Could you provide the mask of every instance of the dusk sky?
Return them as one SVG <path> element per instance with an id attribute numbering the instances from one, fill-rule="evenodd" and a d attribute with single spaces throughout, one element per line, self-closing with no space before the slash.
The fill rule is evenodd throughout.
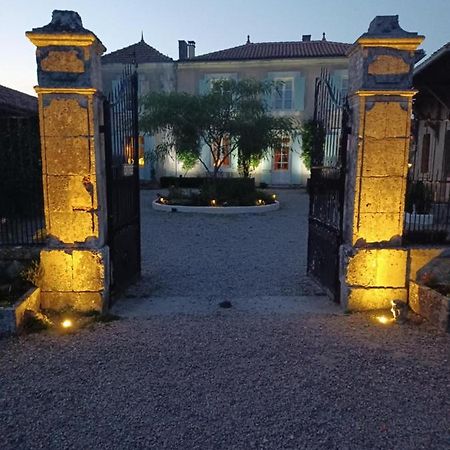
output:
<path id="1" fill-rule="evenodd" d="M 146 42 L 174 59 L 178 58 L 178 39 L 196 40 L 196 55 L 244 44 L 249 33 L 252 42 L 283 41 L 301 40 L 301 34 L 311 34 L 313 39 L 320 39 L 325 31 L 328 40 L 353 43 L 367 29 L 370 22 L 376 15 L 399 15 L 401 26 L 408 31 L 416 31 L 427 36 L 422 46 L 428 55 L 450 40 L 450 0 L 323 0 L 319 1 L 291 0 L 278 1 L 274 0 L 172 0 L 164 1 L 142 0 L 97 0 L 58 1 L 46 0 L 0 0 L 1 21 L 0 34 L 2 45 L 2 58 L 0 64 L 0 84 L 29 93 L 34 93 L 33 87 L 36 83 L 35 49 L 25 36 L 25 31 L 47 24 L 54 9 L 76 10 L 81 16 L 84 26 L 94 32 L 102 41 L 108 52 L 127 46 L 140 40 L 142 30 Z"/>

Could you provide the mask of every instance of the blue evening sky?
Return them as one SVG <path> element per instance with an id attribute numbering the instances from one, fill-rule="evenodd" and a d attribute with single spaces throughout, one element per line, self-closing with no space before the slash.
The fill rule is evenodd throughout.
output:
<path id="1" fill-rule="evenodd" d="M 84 26 L 94 32 L 102 41 L 109 51 L 125 47 L 140 40 L 141 30 L 147 43 L 175 59 L 178 57 L 178 39 L 196 40 L 196 53 L 200 54 L 244 44 L 248 33 L 253 42 L 300 40 L 302 34 L 311 34 L 313 39 L 320 39 L 325 31 L 328 40 L 352 43 L 365 31 L 374 16 L 399 14 L 401 26 L 408 31 L 416 31 L 427 36 L 422 46 L 428 55 L 450 40 L 450 0 L 267 0 L 168 0 L 164 1 L 144 0 L 39 0 L 0 0 L 1 21 L 0 38 L 2 49 L 0 64 L 0 84 L 34 94 L 33 87 L 36 83 L 34 47 L 25 37 L 25 31 L 49 23 L 53 9 L 69 9 L 77 11 L 81 16 Z"/>

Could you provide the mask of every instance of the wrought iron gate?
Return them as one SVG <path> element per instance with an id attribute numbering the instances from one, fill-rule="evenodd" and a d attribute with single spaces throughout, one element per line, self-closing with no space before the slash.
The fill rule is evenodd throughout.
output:
<path id="1" fill-rule="evenodd" d="M 122 289 L 139 277 L 141 268 L 140 229 L 140 204 L 138 150 L 138 121 L 137 72 L 129 65 L 125 70 L 119 83 L 114 88 L 104 103 L 105 160 L 106 164 L 107 185 L 108 231 L 108 244 L 110 248 L 111 270 L 111 288 L 113 293 Z"/>
<path id="2" fill-rule="evenodd" d="M 310 198 L 307 271 L 309 275 L 318 281 L 335 301 L 339 302 L 340 285 L 339 280 L 339 249 L 342 242 L 342 231 L 347 140 L 348 132 L 348 109 L 346 95 L 334 86 L 331 77 L 326 71 L 322 71 L 321 76 L 316 79 L 315 94 L 315 104 L 313 126 L 313 146 L 311 158 L 311 177 L 309 187 Z"/>

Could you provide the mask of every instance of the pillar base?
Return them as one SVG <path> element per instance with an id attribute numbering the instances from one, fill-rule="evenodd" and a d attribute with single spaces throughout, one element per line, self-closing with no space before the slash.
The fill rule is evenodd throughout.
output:
<path id="1" fill-rule="evenodd" d="M 407 302 L 407 291 L 406 280 L 408 253 L 406 249 L 379 246 L 373 247 L 355 247 L 348 245 L 342 245 L 340 249 L 341 304 L 346 311 L 358 311 L 391 308 L 391 300 L 398 299 Z"/>
<path id="2" fill-rule="evenodd" d="M 40 264 L 41 272 L 41 308 L 59 311 L 67 309 L 82 312 L 96 311 L 101 312 L 107 308 L 109 300 L 109 275 L 110 271 L 109 248 L 106 246 L 99 249 L 83 249 L 65 248 L 45 249 L 41 251 Z"/>

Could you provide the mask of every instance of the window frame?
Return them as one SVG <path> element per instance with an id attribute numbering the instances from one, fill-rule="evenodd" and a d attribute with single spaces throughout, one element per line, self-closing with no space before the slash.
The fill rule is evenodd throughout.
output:
<path id="1" fill-rule="evenodd" d="M 293 111 L 294 109 L 295 82 L 295 77 L 291 76 L 278 76 L 273 79 L 274 82 L 280 84 L 273 90 L 272 97 L 272 109 L 275 111 Z M 290 94 L 290 106 L 286 108 L 286 84 L 288 81 L 291 85 Z M 281 107 L 277 107 L 276 105 L 279 98 L 281 98 Z"/>

